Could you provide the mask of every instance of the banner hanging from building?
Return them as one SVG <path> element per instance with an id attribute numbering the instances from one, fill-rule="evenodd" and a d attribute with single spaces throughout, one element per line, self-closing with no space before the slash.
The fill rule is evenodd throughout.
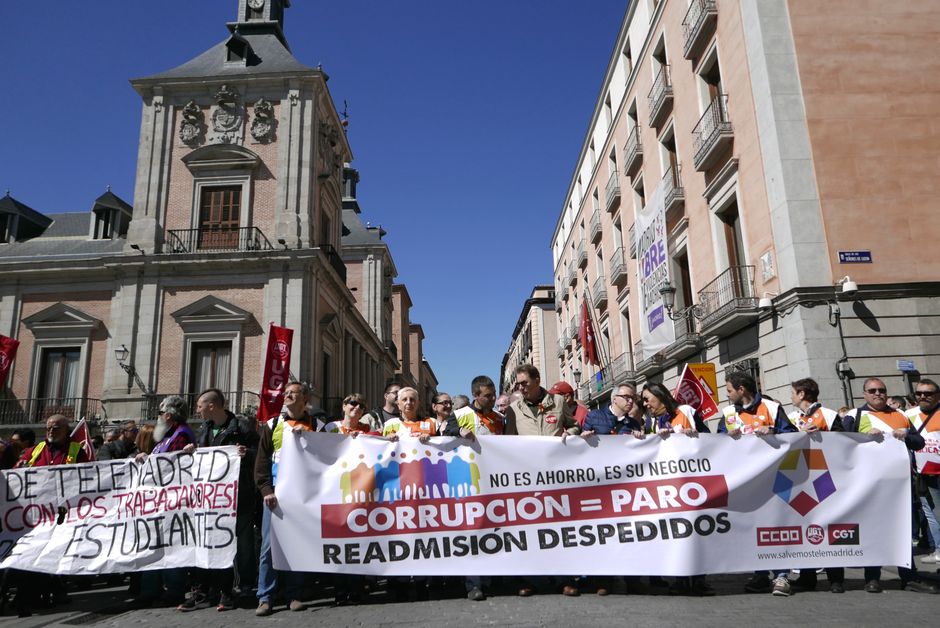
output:
<path id="1" fill-rule="evenodd" d="M 892 438 L 879 442 L 864 434 L 800 434 L 734 438 L 724 435 L 650 437 L 641 441 L 630 437 L 557 438 L 541 437 L 482 437 L 470 445 L 459 439 L 433 439 L 425 445 L 412 438 L 395 443 L 367 437 L 289 432 L 283 442 L 276 491 L 279 505 L 272 518 L 274 567 L 288 570 L 400 575 L 545 575 L 558 574 L 687 575 L 767 569 L 910 564 L 910 468 L 904 444 Z M 858 480 L 859 468 L 867 469 L 864 483 Z"/>
<path id="2" fill-rule="evenodd" d="M 284 392 L 288 381 L 293 329 L 276 326 L 272 323 L 269 327 L 268 342 L 265 357 L 263 380 L 260 393 L 260 402 L 257 412 L 256 418 L 259 422 L 264 421 L 279 414 L 283 406 Z"/>
<path id="3" fill-rule="evenodd" d="M 0 495 L 0 569 L 12 568 L 55 574 L 92 575 L 178 567 L 231 568 L 235 553 L 235 521 L 240 459 L 234 446 L 198 449 L 191 454 L 179 453 L 152 455 L 139 465 L 133 459 L 6 470 L 0 473 L 3 484 Z"/>
<path id="4" fill-rule="evenodd" d="M 918 472 L 925 475 L 940 475 L 940 432 L 927 432 L 925 431 L 921 433 L 925 440 L 925 448 L 915 452 L 915 459 Z"/>
<path id="5" fill-rule="evenodd" d="M 16 355 L 17 349 L 20 344 L 18 340 L 2 335 L 0 335 L 0 388 L 5 386 L 7 377 Z"/>
<path id="6" fill-rule="evenodd" d="M 719 416 L 720 412 L 715 400 L 716 377 L 714 364 L 705 363 L 703 364 L 686 364 L 675 388 L 672 393 L 674 398 L 681 404 L 687 404 L 699 411 L 703 419 L 707 420 Z"/>
<path id="7" fill-rule="evenodd" d="M 640 312 L 640 336 L 643 359 L 648 359 L 675 341 L 675 329 L 665 310 L 660 289 L 669 282 L 669 261 L 664 201 L 664 182 L 660 182 L 646 206 L 636 215 L 634 231 L 636 242 Z"/>

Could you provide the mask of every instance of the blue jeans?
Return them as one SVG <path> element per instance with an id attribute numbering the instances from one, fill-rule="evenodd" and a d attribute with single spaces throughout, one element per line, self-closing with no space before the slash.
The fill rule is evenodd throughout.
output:
<path id="1" fill-rule="evenodd" d="M 921 505 L 928 524 L 928 528 L 932 543 L 932 549 L 940 549 L 940 516 L 940 479 L 936 476 L 928 476 L 928 488 L 930 499 L 933 503 L 932 508 L 926 496 L 920 497 Z"/>
<path id="2" fill-rule="evenodd" d="M 274 569 L 271 548 L 271 511 L 267 506 L 263 506 L 262 523 L 261 533 L 262 537 L 259 561 L 259 572 L 257 594 L 258 602 L 265 602 L 270 604 L 278 583 L 278 575 L 283 576 L 286 597 L 290 600 L 297 600 L 301 598 L 304 579 L 303 572 L 279 572 Z"/>

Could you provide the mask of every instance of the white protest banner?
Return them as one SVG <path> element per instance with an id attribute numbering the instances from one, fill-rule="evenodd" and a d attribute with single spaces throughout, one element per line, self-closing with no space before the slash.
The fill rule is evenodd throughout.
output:
<path id="1" fill-rule="evenodd" d="M 799 433 L 765 437 L 704 434 L 699 436 L 570 438 L 481 436 L 476 443 L 439 437 L 424 445 L 412 438 L 393 443 L 376 438 L 304 433 L 285 436 L 276 489 L 279 504 L 272 519 L 274 566 L 281 569 L 393 575 L 542 575 L 559 574 L 684 575 L 780 568 L 885 565 L 910 565 L 910 469 L 905 445 L 893 438 L 876 439 L 864 434 Z"/>
<path id="2" fill-rule="evenodd" d="M 921 433 L 925 440 L 925 448 L 915 452 L 915 457 L 916 467 L 919 473 L 927 475 L 940 475 L 940 431 Z"/>
<path id="3" fill-rule="evenodd" d="M 141 465 L 131 460 L 121 460 L 18 469 L 3 471 L 0 499 L 0 568 L 12 568 L 56 574 L 102 574 L 177 567 L 225 568 L 231 566 L 235 555 L 235 523 L 240 459 L 234 447 L 200 448 L 191 454 L 179 453 L 151 455 Z"/>
<path id="4" fill-rule="evenodd" d="M 638 278 L 640 307 L 640 338 L 644 359 L 648 359 L 658 352 L 675 342 L 675 328 L 671 320 L 666 315 L 660 290 L 669 280 L 669 262 L 664 201 L 664 187 L 667 183 L 663 180 L 657 187 L 646 206 L 637 215 L 635 221 Z"/>

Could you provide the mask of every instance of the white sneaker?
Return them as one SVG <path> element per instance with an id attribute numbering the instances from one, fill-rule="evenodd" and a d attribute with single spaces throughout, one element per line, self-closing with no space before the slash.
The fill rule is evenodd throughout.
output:
<path id="1" fill-rule="evenodd" d="M 921 558 L 921 562 L 929 564 L 940 564 L 940 547 L 932 553 Z"/>
<path id="2" fill-rule="evenodd" d="M 789 581 L 786 577 L 782 576 L 777 578 L 773 581 L 773 586 L 772 595 L 775 596 L 787 597 L 791 595 L 791 586 Z"/>

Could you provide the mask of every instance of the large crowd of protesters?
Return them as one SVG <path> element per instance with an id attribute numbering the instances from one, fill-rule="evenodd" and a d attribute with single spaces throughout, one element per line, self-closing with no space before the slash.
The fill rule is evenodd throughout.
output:
<path id="1" fill-rule="evenodd" d="M 371 598 L 379 589 L 379 579 L 363 576 L 275 571 L 271 555 L 271 516 L 279 508 L 275 489 L 281 444 L 285 431 L 318 431 L 391 440 L 412 436 L 424 441 L 435 436 L 459 437 L 533 435 L 586 439 L 619 436 L 642 439 L 692 436 L 712 430 L 696 409 L 679 403 L 662 383 L 648 383 L 640 390 L 627 383 L 615 387 L 606 406 L 590 410 L 576 400 L 572 385 L 562 381 L 545 390 L 536 367 L 527 364 L 517 367 L 512 394 L 497 394 L 493 381 L 484 375 L 472 379 L 469 396 L 437 393 L 428 409 L 421 409 L 417 390 L 393 383 L 386 387 L 381 403 L 370 409 L 366 397 L 354 392 L 343 398 L 341 416 L 330 417 L 310 405 L 308 385 L 293 381 L 285 387 L 282 413 L 262 422 L 227 411 L 224 395 L 214 388 L 201 393 L 193 409 L 180 395 L 163 399 L 157 422 L 140 424 L 130 421 L 106 433 L 97 448 L 97 460 L 134 459 L 139 462 L 156 453 L 191 452 L 196 448 L 234 446 L 241 460 L 236 520 L 237 555 L 231 568 L 213 570 L 177 568 L 138 572 L 129 577 L 134 607 L 171 606 L 183 612 L 212 608 L 223 611 L 251 605 L 259 616 L 271 615 L 281 599 L 292 612 L 304 610 L 312 577 L 323 591 L 331 583 L 336 604 L 355 604 Z M 753 377 L 740 371 L 726 374 L 727 405 L 718 417 L 716 431 L 738 439 L 790 432 L 849 431 L 902 440 L 912 453 L 925 447 L 922 433 L 940 431 L 940 387 L 932 380 L 922 379 L 915 385 L 914 398 L 890 397 L 884 381 L 873 377 L 863 382 L 864 405 L 835 411 L 820 405 L 818 384 L 808 377 L 791 383 L 791 413 L 779 402 L 760 393 Z M 459 587 L 469 600 L 479 601 L 497 592 L 526 596 L 554 591 L 573 597 L 585 592 L 609 595 L 616 573 L 606 577 L 388 577 L 384 585 L 388 599 L 399 601 L 434 597 L 449 587 Z M 47 419 L 45 439 L 37 441 L 34 431 L 22 428 L 0 444 L 1 468 L 77 463 L 89 459 L 79 443 L 71 441 L 69 419 L 59 414 Z M 940 565 L 940 486 L 937 475 L 919 475 L 912 465 L 913 547 L 920 543 L 928 553 L 921 562 Z M 39 608 L 68 602 L 66 578 L 19 571 L 6 576 L 17 591 L 15 607 L 22 617 Z M 756 572 L 742 584 L 744 591 L 782 596 L 817 589 L 817 569 L 802 569 L 794 579 L 790 571 L 800 565 L 780 565 L 777 570 Z M 688 578 L 624 577 L 627 593 L 670 594 L 708 596 L 716 594 L 705 575 Z M 936 594 L 939 589 L 918 574 L 912 558 L 912 568 L 898 567 L 902 590 Z M 864 568 L 864 590 L 873 594 L 883 591 L 880 565 Z M 845 592 L 844 568 L 825 569 L 830 592 Z M 191 418 L 202 421 L 197 430 L 190 428 Z"/>

